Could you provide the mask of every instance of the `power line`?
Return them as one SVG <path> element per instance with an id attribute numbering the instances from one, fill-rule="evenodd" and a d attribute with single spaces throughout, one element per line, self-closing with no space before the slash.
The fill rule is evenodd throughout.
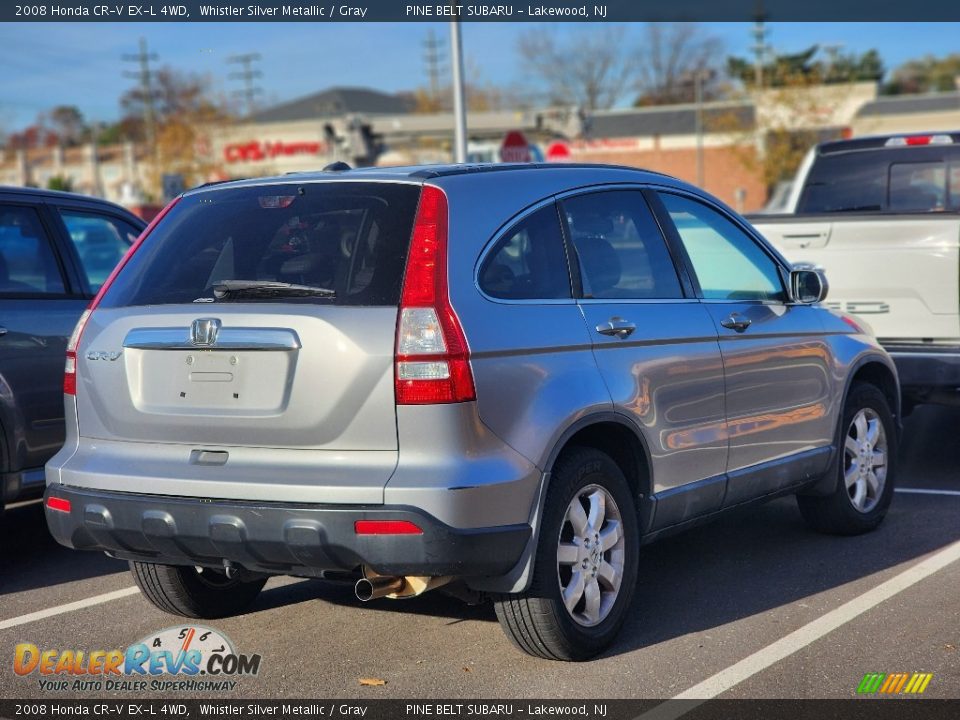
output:
<path id="1" fill-rule="evenodd" d="M 243 97 L 247 116 L 252 115 L 256 108 L 256 96 L 263 92 L 262 88 L 255 84 L 255 80 L 262 76 L 262 72 L 253 67 L 253 63 L 260 61 L 262 56 L 258 53 L 254 52 L 243 54 L 234 55 L 227 58 L 227 63 L 238 64 L 243 68 L 239 71 L 229 73 L 228 78 L 241 80 L 244 86 L 241 90 L 237 90 L 232 94 Z"/>
<path id="2" fill-rule="evenodd" d="M 148 52 L 146 39 L 142 36 L 139 41 L 139 51 L 136 55 L 123 54 L 121 59 L 125 62 L 134 62 L 139 64 L 139 71 L 124 71 L 123 76 L 139 80 L 143 104 L 144 119 L 147 142 L 151 150 L 156 148 L 156 119 L 155 96 L 152 83 L 153 77 L 150 68 L 150 61 L 157 61 L 158 57 L 155 53 Z"/>

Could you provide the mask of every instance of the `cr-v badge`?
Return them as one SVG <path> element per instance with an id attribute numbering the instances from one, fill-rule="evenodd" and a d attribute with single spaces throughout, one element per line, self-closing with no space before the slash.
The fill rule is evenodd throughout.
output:
<path id="1" fill-rule="evenodd" d="M 199 346 L 209 346 L 215 344 L 221 324 L 221 320 L 214 318 L 201 318 L 193 321 L 191 328 L 190 338 L 192 343 Z"/>
<path id="2" fill-rule="evenodd" d="M 86 353 L 86 359 L 93 361 L 97 360 L 114 361 L 118 359 L 122 354 L 122 350 L 118 351 L 96 351 L 92 350 Z"/>

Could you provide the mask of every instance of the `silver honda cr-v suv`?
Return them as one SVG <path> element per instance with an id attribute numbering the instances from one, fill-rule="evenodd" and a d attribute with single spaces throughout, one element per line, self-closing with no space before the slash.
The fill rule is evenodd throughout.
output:
<path id="1" fill-rule="evenodd" d="M 755 501 L 796 492 L 803 517 L 819 531 L 861 533 L 879 525 L 892 499 L 900 398 L 894 365 L 857 321 L 822 308 L 826 283 L 817 272 L 793 270 L 745 221 L 715 199 L 673 178 L 634 169 L 583 165 L 495 165 L 328 171 L 207 186 L 186 193 L 140 238 L 80 321 L 68 348 L 65 379 L 67 444 L 47 466 L 46 516 L 58 542 L 128 560 L 143 594 L 160 609 L 196 618 L 241 613 L 272 574 L 317 577 L 356 572 L 358 597 L 409 597 L 439 587 L 473 599 L 492 598 L 505 632 L 520 649 L 545 658 L 581 660 L 610 645 L 631 607 L 641 544 Z"/>

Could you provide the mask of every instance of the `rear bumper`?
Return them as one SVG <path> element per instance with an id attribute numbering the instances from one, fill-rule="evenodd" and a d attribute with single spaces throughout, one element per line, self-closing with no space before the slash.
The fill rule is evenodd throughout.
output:
<path id="1" fill-rule="evenodd" d="M 950 390 L 960 388 L 960 347 L 943 347 L 891 345 L 884 345 L 896 365 L 901 387 L 905 391 L 929 389 Z"/>
<path id="2" fill-rule="evenodd" d="M 500 576 L 511 570 L 521 557 L 532 530 L 528 524 L 457 530 L 419 509 L 405 506 L 343 506 L 250 502 L 171 497 L 82 489 L 53 484 L 45 494 L 70 501 L 69 513 L 45 508 L 49 529 L 58 542 L 70 548 L 101 550 L 119 558 L 167 564 L 222 566 L 225 559 L 254 572 L 314 576 L 323 570 L 351 570 L 364 565 L 383 575 L 450 575 L 460 577 Z M 353 529 L 356 520 L 408 520 L 422 529 L 422 534 L 358 536 Z"/>

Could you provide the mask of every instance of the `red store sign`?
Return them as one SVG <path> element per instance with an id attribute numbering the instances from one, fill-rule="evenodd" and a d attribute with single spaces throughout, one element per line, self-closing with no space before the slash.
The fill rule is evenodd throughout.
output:
<path id="1" fill-rule="evenodd" d="M 282 157 L 286 157 L 302 155 L 319 155 L 327 152 L 328 147 L 325 143 L 305 141 L 295 142 L 287 142 L 279 141 L 271 142 L 249 141 L 251 142 L 227 144 L 224 148 L 224 158 L 227 163 L 260 161 Z"/>

